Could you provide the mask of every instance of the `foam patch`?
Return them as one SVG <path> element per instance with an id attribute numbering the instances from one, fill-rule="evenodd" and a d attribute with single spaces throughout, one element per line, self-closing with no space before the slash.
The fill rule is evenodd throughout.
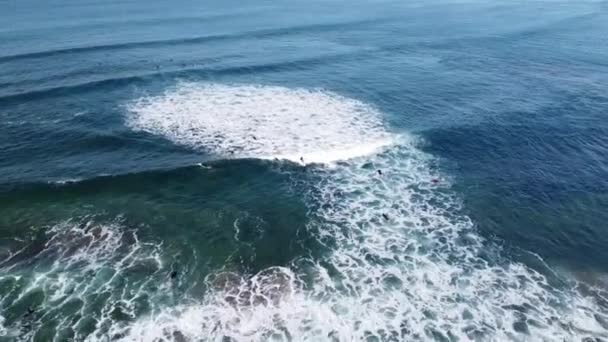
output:
<path id="1" fill-rule="evenodd" d="M 128 105 L 127 124 L 134 129 L 160 135 L 178 144 L 189 146 L 224 158 L 229 157 L 276 158 L 308 163 L 324 163 L 368 154 L 390 143 L 391 137 L 383 127 L 379 113 L 374 108 L 359 101 L 321 90 L 292 89 L 273 86 L 230 85 L 183 83 L 161 95 L 141 98 Z"/>

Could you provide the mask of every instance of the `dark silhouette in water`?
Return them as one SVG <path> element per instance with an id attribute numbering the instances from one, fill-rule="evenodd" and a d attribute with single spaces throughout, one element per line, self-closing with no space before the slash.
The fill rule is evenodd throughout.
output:
<path id="1" fill-rule="evenodd" d="M 300 158 L 300 160 L 303 164 L 304 163 L 304 159 L 302 155 Z"/>
<path id="2" fill-rule="evenodd" d="M 433 184 L 435 184 L 439 183 L 439 179 L 435 178 L 434 178 L 431 180 Z"/>
<path id="3" fill-rule="evenodd" d="M 32 315 L 35 311 L 30 305 L 27 309 L 27 311 L 24 315 L 25 318 L 26 316 L 26 318 Z"/>
<path id="4" fill-rule="evenodd" d="M 389 220 L 389 216 L 385 213 L 382 213 L 382 217 L 386 220 L 388 221 Z"/>
<path id="5" fill-rule="evenodd" d="M 173 270 L 170 274 L 170 278 L 172 279 L 175 279 L 177 277 L 178 273 L 175 269 L 174 272 Z"/>
<path id="6" fill-rule="evenodd" d="M 383 174 L 381 170 L 379 168 L 377 171 L 378 175 L 382 176 Z"/>
<path id="7" fill-rule="evenodd" d="M 253 140 L 257 140 L 257 137 L 254 135 L 252 136 Z"/>

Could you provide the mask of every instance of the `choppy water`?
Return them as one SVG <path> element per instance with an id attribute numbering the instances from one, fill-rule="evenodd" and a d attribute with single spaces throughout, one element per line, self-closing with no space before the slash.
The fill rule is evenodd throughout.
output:
<path id="1" fill-rule="evenodd" d="M 602 341 L 608 339 L 608 251 L 608 120 L 608 5 L 593 1 L 356 1 L 148 2 L 16 1 L 0 1 L 0 341 Z"/>

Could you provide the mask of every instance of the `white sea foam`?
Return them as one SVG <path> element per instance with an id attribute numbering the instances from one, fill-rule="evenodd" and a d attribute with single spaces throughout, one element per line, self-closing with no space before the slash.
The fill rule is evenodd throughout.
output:
<path id="1" fill-rule="evenodd" d="M 65 317 L 57 322 L 56 341 L 66 340 L 70 336 L 76 340 L 100 338 L 112 323 L 117 312 L 127 316 L 136 316 L 137 305 L 147 301 L 152 295 L 148 288 L 149 284 L 166 276 L 158 272 L 162 267 L 159 254 L 160 246 L 139 241 L 136 234 L 127 230 L 118 223 L 101 224 L 86 220 L 81 222 L 69 221 L 63 222 L 52 227 L 47 231 L 48 239 L 40 247 L 24 248 L 4 262 L 3 271 L 19 274 L 23 263 L 14 260 L 24 253 L 29 254 L 31 250 L 37 251 L 23 260 L 34 267 L 22 276 L 10 275 L 12 279 L 0 278 L 6 285 L 11 284 L 12 290 L 8 296 L 0 299 L 0 308 L 4 309 L 20 307 L 43 294 L 41 301 L 35 301 L 33 313 L 27 313 L 11 324 L 15 328 L 10 331 L 5 327 L 6 335 L 11 335 L 19 341 L 31 341 L 41 326 L 46 320 L 55 320 L 66 312 L 71 313 L 71 317 Z M 148 276 L 136 278 L 129 275 L 134 270 Z M 154 286 L 162 288 L 163 282 Z M 94 322 L 93 334 L 90 326 Z M 40 244 L 40 240 L 31 244 Z"/>
<path id="2" fill-rule="evenodd" d="M 0 316 L 0 336 L 5 336 L 8 334 L 8 330 L 4 325 L 5 319 L 1 314 Z"/>
<path id="3" fill-rule="evenodd" d="M 128 124 L 135 129 L 161 135 L 176 143 L 202 150 L 224 157 L 283 158 L 298 162 L 303 158 L 305 163 L 323 163 L 350 158 L 370 153 L 391 142 L 391 137 L 384 129 L 378 113 L 375 109 L 359 101 L 321 90 L 292 89 L 273 86 L 263 86 L 183 83 L 161 95 L 142 98 L 129 104 Z"/>
<path id="4" fill-rule="evenodd" d="M 126 341 L 409 341 L 424 340 L 535 341 L 580 340 L 585 337 L 608 338 L 608 313 L 595 299 L 570 286 L 553 287 L 546 277 L 523 264 L 481 254 L 491 247 L 480 238 L 445 179 L 431 171 L 432 157 L 419 151 L 408 136 L 388 133 L 383 127 L 380 112 L 362 103 L 320 90 L 311 91 L 276 87 L 183 84 L 161 96 L 142 99 L 131 104 L 128 121 L 132 127 L 158 134 L 173 141 L 225 157 L 236 151 L 235 155 L 259 158 L 285 157 L 297 161 L 302 154 L 307 162 L 320 163 L 346 159 L 330 168 L 320 165 L 309 168 L 310 192 L 303 195 L 310 206 L 308 232 L 329 248 L 327 254 L 313 259 L 299 258 L 291 264 L 271 267 L 251 276 L 219 270 L 206 278 L 205 294 L 175 302 L 166 298 L 172 291 L 160 260 L 161 246 L 143 242 L 119 223 L 65 222 L 52 228 L 44 246 L 29 259 L 34 271 L 16 279 L 0 278 L 19 294 L 0 299 L 0 308 L 13 307 L 42 290 L 44 318 L 33 315 L 28 324 L 37 324 L 68 310 L 76 313 L 59 324 L 55 340 Z M 0 315 L 0 334 L 15 336 L 20 340 L 31 340 L 37 329 L 25 333 L 6 326 L 5 319 Z M 16 258 L 31 250 L 23 248 L 2 264 L 3 270 L 18 273 Z M 235 239 L 239 239 L 239 224 L 235 222 Z"/>
<path id="5" fill-rule="evenodd" d="M 340 341 L 366 340 L 371 341 L 431 340 L 536 341 L 577 340 L 584 337 L 608 337 L 606 310 L 594 300 L 569 287 L 553 288 L 543 275 L 520 263 L 482 258 L 483 240 L 475 233 L 473 223 L 461 212 L 460 203 L 444 181 L 436 185 L 432 180 L 440 177 L 430 171 L 431 157 L 417 150 L 409 138 L 388 133 L 382 126 L 380 113 L 364 103 L 319 90 L 313 91 L 276 87 L 184 84 L 160 96 L 144 98 L 130 105 L 129 124 L 134 128 L 161 135 L 175 142 L 224 156 L 233 151 L 240 156 L 263 158 L 284 157 L 297 161 L 299 155 L 312 162 L 325 162 L 340 159 L 350 159 L 334 168 L 316 167 L 319 183 L 310 184 L 311 192 L 307 197 L 312 209 L 309 231 L 333 251 L 321 259 L 294 262 L 290 267 L 271 268 L 251 277 L 218 273 L 208 284 L 211 289 L 204 298 L 150 315 L 129 326 L 113 327 L 127 341 L 157 340 L 178 341 L 200 340 L 221 341 L 227 340 L 246 341 L 280 340 L 309 341 L 333 340 Z M 383 176 L 376 175 L 375 169 L 383 170 Z"/>
<path id="6" fill-rule="evenodd" d="M 315 214 L 317 218 L 310 226 L 311 232 L 333 248 L 333 252 L 322 260 L 310 261 L 304 273 L 301 265 L 264 271 L 248 279 L 235 276 L 218 287 L 199 302 L 164 310 L 158 315 L 149 316 L 126 328 L 125 341 L 149 340 L 163 336 L 168 340 L 202 340 L 219 341 L 228 338 L 238 341 L 288 340 L 303 341 L 333 340 L 340 341 L 376 340 L 381 341 L 422 340 L 545 341 L 570 340 L 595 336 L 606 337 L 606 312 L 590 298 L 584 297 L 573 289 L 554 289 L 544 276 L 519 263 L 500 263 L 482 259 L 479 254 L 483 242 L 471 229 L 471 222 L 458 212 L 458 203 L 448 190 L 429 181 L 436 176 L 429 172 L 420 152 L 400 150 L 351 161 L 349 165 L 320 171 L 324 176 L 316 195 L 311 199 L 327 205 Z M 371 161 L 385 172 L 382 177 L 375 176 L 374 171 L 361 167 Z"/>
<path id="7" fill-rule="evenodd" d="M 62 179 L 49 182 L 52 184 L 63 185 L 76 183 L 82 180 L 81 178 L 70 178 L 66 179 Z"/>

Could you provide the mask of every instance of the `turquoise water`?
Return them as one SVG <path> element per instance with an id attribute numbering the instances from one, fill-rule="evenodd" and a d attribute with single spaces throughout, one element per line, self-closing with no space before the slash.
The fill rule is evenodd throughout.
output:
<path id="1" fill-rule="evenodd" d="M 519 1 L 356 1 L 146 2 L 18 1 L 0 1 L 0 341 L 602 341 L 608 339 L 607 255 L 608 125 L 604 117 L 608 109 L 608 6 L 603 2 Z"/>

